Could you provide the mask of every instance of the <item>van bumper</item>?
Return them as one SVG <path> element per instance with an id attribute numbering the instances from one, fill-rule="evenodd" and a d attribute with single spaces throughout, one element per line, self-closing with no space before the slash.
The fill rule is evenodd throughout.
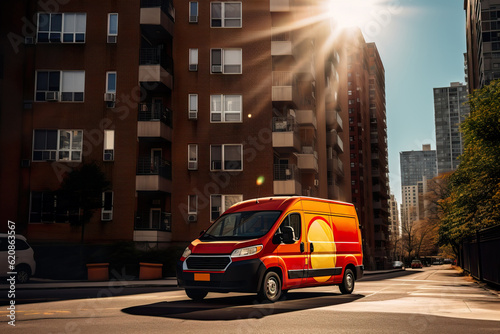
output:
<path id="1" fill-rule="evenodd" d="M 182 288 L 195 289 L 202 289 L 206 291 L 219 292 L 258 292 L 266 269 L 266 267 L 260 259 L 254 259 L 250 260 L 236 261 L 230 264 L 224 272 L 210 272 L 210 281 L 196 281 L 194 277 L 196 273 L 208 273 L 201 271 L 183 271 L 183 261 L 178 261 L 176 268 L 178 286 Z"/>
<path id="2" fill-rule="evenodd" d="M 363 277 L 364 271 L 364 265 L 358 265 L 360 266 L 356 266 L 356 279 L 359 279 Z"/>

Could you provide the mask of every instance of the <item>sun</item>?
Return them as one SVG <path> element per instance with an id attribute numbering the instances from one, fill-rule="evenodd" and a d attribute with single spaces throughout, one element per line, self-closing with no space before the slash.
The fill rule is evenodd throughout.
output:
<path id="1" fill-rule="evenodd" d="M 326 5 L 332 19 L 332 26 L 339 29 L 345 28 L 356 27 L 362 29 L 372 21 L 377 19 L 377 14 L 384 9 L 384 4 L 388 0 L 327 0 Z"/>

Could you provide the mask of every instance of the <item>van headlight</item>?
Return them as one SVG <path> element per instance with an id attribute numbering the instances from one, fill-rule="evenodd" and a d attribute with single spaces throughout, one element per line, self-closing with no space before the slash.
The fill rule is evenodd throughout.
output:
<path id="1" fill-rule="evenodd" d="M 253 246 L 242 248 L 237 249 L 232 252 L 231 255 L 232 258 L 236 257 L 240 257 L 249 256 L 256 254 L 262 250 L 264 246 L 260 245 L 255 245 L 257 246 Z"/>
<path id="2" fill-rule="evenodd" d="M 191 255 L 192 252 L 190 248 L 188 247 L 187 246 L 183 253 L 181 257 L 182 258 L 186 258 L 190 255 Z"/>

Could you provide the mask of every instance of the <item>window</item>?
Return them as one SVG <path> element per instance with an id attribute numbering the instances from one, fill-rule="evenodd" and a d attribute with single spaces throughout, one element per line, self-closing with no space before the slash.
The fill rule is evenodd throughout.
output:
<path id="1" fill-rule="evenodd" d="M 242 74 L 242 49 L 211 49 L 211 73 L 236 74 Z"/>
<path id="2" fill-rule="evenodd" d="M 83 130 L 34 130 L 33 149 L 33 161 L 48 161 L 52 160 L 65 161 L 81 161 L 83 136 Z"/>
<path id="3" fill-rule="evenodd" d="M 243 170 L 243 149 L 241 144 L 231 145 L 228 144 L 224 145 L 211 145 L 211 170 L 225 170 L 223 171 L 232 170 Z"/>
<path id="4" fill-rule="evenodd" d="M 106 93 L 115 93 L 116 95 L 116 86 L 117 76 L 116 72 L 107 72 L 106 75 Z"/>
<path id="5" fill-rule="evenodd" d="M 107 39 L 107 43 L 115 43 L 117 42 L 118 28 L 118 14 L 116 13 L 112 13 L 108 14 L 108 24 Z"/>
<path id="6" fill-rule="evenodd" d="M 198 168 L 198 145 L 196 144 L 189 144 L 188 147 L 188 169 L 191 170 L 197 170 Z"/>
<path id="7" fill-rule="evenodd" d="M 189 105 L 189 109 L 188 118 L 191 119 L 197 119 L 198 109 L 198 95 L 196 94 L 189 94 L 189 99 L 188 103 Z"/>
<path id="8" fill-rule="evenodd" d="M 242 122 L 242 95 L 211 95 L 211 122 Z"/>
<path id="9" fill-rule="evenodd" d="M 211 2 L 211 27 L 219 27 L 234 28 L 238 28 L 242 26 L 242 4 L 239 2 Z"/>
<path id="10" fill-rule="evenodd" d="M 293 228 L 294 232 L 294 240 L 296 241 L 300 240 L 301 232 L 301 217 L 299 213 L 291 213 L 284 219 L 280 226 L 280 233 L 281 231 L 281 227 L 285 226 L 289 226 Z"/>
<path id="11" fill-rule="evenodd" d="M 188 214 L 197 214 L 197 195 L 188 195 Z"/>
<path id="12" fill-rule="evenodd" d="M 225 211 L 230 207 L 235 204 L 243 200 L 243 195 L 211 195 L 211 221 L 215 220 Z"/>
<path id="13" fill-rule="evenodd" d="M 198 21 L 198 2 L 189 2 L 189 22 L 192 23 L 197 23 Z"/>
<path id="14" fill-rule="evenodd" d="M 197 71 L 198 69 L 198 49 L 189 49 L 189 71 Z"/>
<path id="15" fill-rule="evenodd" d="M 114 161 L 114 130 L 104 130 L 104 145 L 103 160 L 106 161 Z"/>
<path id="16" fill-rule="evenodd" d="M 75 102 L 83 102 L 84 98 L 85 75 L 85 71 L 36 71 L 36 84 L 35 101 L 52 101 Z"/>
<path id="17" fill-rule="evenodd" d="M 113 217 L 113 192 L 111 191 L 107 191 L 102 193 L 102 199 L 101 220 L 103 221 L 111 221 Z"/>
<path id="18" fill-rule="evenodd" d="M 85 43 L 86 25 L 86 13 L 38 13 L 37 36 L 37 42 L 42 43 Z"/>

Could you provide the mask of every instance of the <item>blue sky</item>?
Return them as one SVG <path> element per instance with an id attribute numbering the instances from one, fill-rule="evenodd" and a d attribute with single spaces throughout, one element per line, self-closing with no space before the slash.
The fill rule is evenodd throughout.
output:
<path id="1" fill-rule="evenodd" d="M 389 165 L 391 191 L 401 203 L 399 151 L 421 150 L 423 144 L 429 143 L 435 149 L 435 132 L 434 121 L 433 88 L 449 86 L 452 81 L 465 83 L 463 54 L 466 50 L 465 31 L 465 13 L 462 0 L 392 0 L 382 2 L 370 10 L 370 20 L 361 25 L 367 42 L 375 42 L 384 64 L 386 79 L 386 107 L 388 131 Z"/>

